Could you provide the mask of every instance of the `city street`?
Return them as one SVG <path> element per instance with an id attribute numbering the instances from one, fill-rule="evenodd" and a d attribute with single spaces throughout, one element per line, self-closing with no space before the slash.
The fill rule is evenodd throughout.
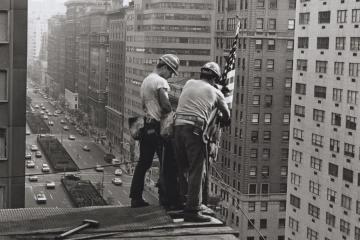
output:
<path id="1" fill-rule="evenodd" d="M 76 130 L 76 126 L 67 121 L 64 112 L 58 116 L 49 116 L 49 119 L 44 120 L 47 125 L 49 120 L 54 122 L 53 126 L 49 126 L 52 134 L 58 138 L 78 166 L 80 170 L 79 174 L 83 180 L 90 180 L 95 187 L 99 187 L 103 184 L 104 188 L 100 193 L 109 204 L 125 206 L 130 204 L 129 191 L 132 177 L 123 172 L 121 177 L 123 184 L 119 186 L 113 184 L 112 180 L 115 176 L 114 172 L 117 167 L 111 166 L 105 166 L 103 172 L 99 172 L 95 171 L 96 165 L 108 165 L 103 159 L 104 153 L 104 147 L 100 147 L 90 136 L 81 136 Z M 53 174 L 50 169 L 50 174 L 42 175 L 38 175 L 38 182 L 30 182 L 26 176 L 26 200 L 25 207 L 73 207 L 71 202 L 60 182 L 63 173 Z M 53 113 L 57 109 L 52 104 L 39 93 L 34 93 L 32 88 L 29 85 L 28 95 L 32 100 L 32 106 L 39 105 L 43 105 L 49 112 Z M 35 168 L 26 168 L 26 174 L 42 174 L 41 168 L 43 163 L 49 163 L 44 155 L 40 158 L 35 158 L 35 152 L 32 152 L 32 158 L 35 162 Z M 30 146 L 37 143 L 36 139 L 37 135 L 32 133 L 26 137 L 26 151 L 30 153 Z M 152 204 L 159 204 L 154 194 L 154 190 L 148 192 L 144 191 L 144 199 Z M 47 200 L 46 204 L 37 204 L 35 198 L 37 193 L 45 193 Z M 56 185 L 55 189 L 46 189 L 45 185 L 47 181 L 54 181 Z M 82 150 L 85 145 L 91 150 L 89 151 Z M 75 140 L 70 140 L 69 135 L 75 136 Z M 68 126 L 69 130 L 64 130 L 64 125 Z M 41 108 L 34 110 L 40 112 Z M 65 123 L 61 123 L 62 119 Z"/>

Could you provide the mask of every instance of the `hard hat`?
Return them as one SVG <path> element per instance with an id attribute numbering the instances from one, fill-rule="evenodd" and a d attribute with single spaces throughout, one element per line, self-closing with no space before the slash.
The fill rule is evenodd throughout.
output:
<path id="1" fill-rule="evenodd" d="M 176 55 L 170 54 L 166 54 L 160 57 L 161 62 L 162 61 L 168 66 L 170 67 L 175 74 L 176 75 L 178 75 L 178 70 L 177 72 L 180 63 L 179 59 Z"/>
<path id="2" fill-rule="evenodd" d="M 219 79 L 221 76 L 221 72 L 220 68 L 218 64 L 214 62 L 209 62 L 205 64 L 201 67 L 201 71 L 205 70 L 206 71 L 210 70 L 210 71 L 218 76 Z"/>

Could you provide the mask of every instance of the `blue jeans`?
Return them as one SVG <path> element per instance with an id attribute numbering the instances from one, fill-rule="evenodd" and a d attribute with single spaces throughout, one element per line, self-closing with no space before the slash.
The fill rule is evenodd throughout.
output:
<path id="1" fill-rule="evenodd" d="M 199 128 L 189 124 L 181 125 L 175 126 L 175 150 L 179 173 L 180 194 L 183 199 L 186 199 L 185 211 L 199 211 L 202 201 L 202 185 L 206 155 L 206 146 L 202 139 L 202 130 Z"/>

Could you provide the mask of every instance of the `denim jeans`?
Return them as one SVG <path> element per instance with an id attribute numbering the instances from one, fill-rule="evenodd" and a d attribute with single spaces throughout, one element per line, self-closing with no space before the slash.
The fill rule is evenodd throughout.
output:
<path id="1" fill-rule="evenodd" d="M 202 130 L 190 124 L 180 125 L 175 126 L 175 150 L 179 172 L 179 176 L 180 192 L 181 198 L 186 199 L 185 211 L 199 211 L 202 201 L 202 182 L 203 178 L 206 154 L 206 147 L 202 139 Z"/>

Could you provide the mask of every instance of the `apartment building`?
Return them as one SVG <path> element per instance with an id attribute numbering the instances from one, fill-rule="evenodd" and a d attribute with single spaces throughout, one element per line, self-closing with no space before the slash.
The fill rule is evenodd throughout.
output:
<path id="1" fill-rule="evenodd" d="M 25 204 L 25 179 L 24 175 L 25 135 L 26 121 L 25 117 L 26 95 L 27 49 L 27 1 L 3 0 L 0 3 L 0 68 L 0 208 L 23 208 Z"/>
<path id="2" fill-rule="evenodd" d="M 322 1 L 310 1 L 300 0 L 297 5 L 296 14 L 297 19 L 296 24 L 294 57 L 295 67 L 293 76 L 292 103 L 290 133 L 288 190 L 286 240 L 303 239 L 318 240 L 360 240 L 360 226 L 359 222 L 360 208 L 360 201 L 359 188 L 360 184 L 359 145 L 360 136 L 357 132 L 358 128 L 359 108 L 360 52 L 360 2 L 356 0 Z"/>
<path id="3" fill-rule="evenodd" d="M 122 8 L 118 5 L 113 5 L 113 10 L 108 12 L 109 30 L 109 84 L 108 103 L 106 107 L 107 115 L 106 134 L 113 147 L 117 150 L 121 152 L 123 143 L 124 107 L 125 81 L 125 53 L 126 49 L 125 45 L 126 41 L 126 24 L 125 20 L 126 8 Z"/>
<path id="4" fill-rule="evenodd" d="M 150 0 L 136 0 L 129 3 L 129 7 L 126 14 L 126 51 L 124 113 L 124 152 L 129 154 L 130 147 L 134 146 L 133 141 L 129 134 L 127 123 L 128 117 L 143 115 L 142 107 L 140 97 L 140 86 L 143 80 L 155 67 L 160 57 L 164 54 L 170 53 L 175 54 L 180 58 L 179 76 L 170 80 L 169 82 L 183 83 L 186 80 L 199 77 L 200 67 L 206 62 L 211 60 L 212 45 L 211 34 L 213 23 L 212 15 L 214 7 L 213 1 L 205 0 L 186 0 L 180 1 Z M 137 156 L 129 156 L 132 161 Z"/>
<path id="5" fill-rule="evenodd" d="M 237 58 L 235 64 L 235 86 L 232 107 L 232 122 L 230 127 L 224 131 L 220 147 L 217 163 L 211 168 L 210 195 L 220 197 L 220 216 L 227 224 L 239 230 L 241 239 L 245 240 L 266 239 L 284 240 L 288 149 L 291 97 L 293 54 L 295 22 L 295 0 L 280 1 L 276 0 L 243 0 L 239 1 L 233 0 L 226 1 L 218 0 L 216 4 L 214 44 L 214 59 L 223 67 L 233 43 L 236 25 L 240 20 L 240 31 L 238 41 Z"/>

